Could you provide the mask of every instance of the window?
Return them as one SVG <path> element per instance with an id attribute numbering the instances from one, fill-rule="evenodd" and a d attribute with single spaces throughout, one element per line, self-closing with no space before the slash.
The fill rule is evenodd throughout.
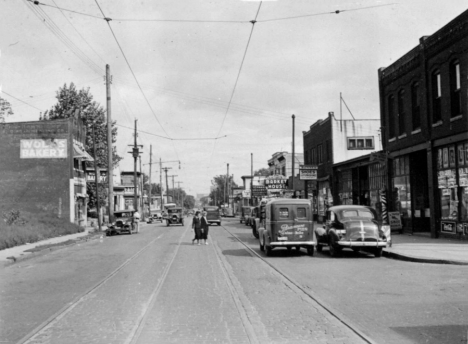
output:
<path id="1" fill-rule="evenodd" d="M 432 119 L 433 123 L 436 123 L 442 120 L 441 111 L 441 76 L 439 71 L 435 71 L 432 75 L 431 81 L 432 85 Z"/>
<path id="2" fill-rule="evenodd" d="M 402 135 L 406 132 L 405 123 L 405 109 L 404 105 L 405 99 L 405 91 L 401 89 L 398 93 L 398 115 L 397 113 L 398 119 L 398 135 Z"/>
<path id="3" fill-rule="evenodd" d="M 416 130 L 420 128 L 421 127 L 420 110 L 420 99 L 419 92 L 420 86 L 418 82 L 414 82 L 411 88 L 411 96 L 412 126 L 412 130 Z"/>
<path id="4" fill-rule="evenodd" d="M 322 145 L 318 145 L 318 162 L 320 165 L 323 161 L 322 150 Z"/>
<path id="5" fill-rule="evenodd" d="M 297 218 L 303 219 L 306 218 L 306 208 L 297 208 Z"/>
<path id="6" fill-rule="evenodd" d="M 289 216 L 289 209 L 287 208 L 280 208 L 279 210 L 279 214 L 280 218 L 288 218 Z"/>
<path id="7" fill-rule="evenodd" d="M 312 164 L 316 165 L 317 163 L 316 148 L 313 148 L 312 151 Z"/>
<path id="8" fill-rule="evenodd" d="M 391 138 L 395 137 L 395 128 L 394 124 L 395 120 L 395 114 L 394 112 L 395 104 L 394 96 L 390 96 L 388 99 L 388 119 L 389 137 Z"/>
<path id="9" fill-rule="evenodd" d="M 460 78 L 460 65 L 458 61 L 454 61 L 450 66 L 450 83 L 451 105 L 451 118 L 455 117 L 461 114 L 461 96 L 460 85 L 461 87 Z"/>
<path id="10" fill-rule="evenodd" d="M 328 162 L 331 161 L 331 155 L 332 155 L 331 153 L 330 140 L 327 140 L 326 143 L 326 159 Z"/>
<path id="11" fill-rule="evenodd" d="M 349 137 L 348 140 L 348 150 L 357 150 L 374 149 L 374 138 L 372 137 Z"/>

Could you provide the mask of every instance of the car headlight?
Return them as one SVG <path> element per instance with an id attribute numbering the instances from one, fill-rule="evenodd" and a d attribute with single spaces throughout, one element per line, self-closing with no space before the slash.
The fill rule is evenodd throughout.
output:
<path id="1" fill-rule="evenodd" d="M 342 235 L 342 236 L 346 234 L 346 230 L 344 229 L 339 229 L 341 230 L 336 230 L 336 232 L 338 235 Z"/>

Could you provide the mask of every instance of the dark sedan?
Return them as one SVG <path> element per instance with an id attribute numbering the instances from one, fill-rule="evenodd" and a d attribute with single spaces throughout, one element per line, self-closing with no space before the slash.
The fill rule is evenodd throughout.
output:
<path id="1" fill-rule="evenodd" d="M 384 234 L 389 232 L 388 225 L 383 225 L 374 209 L 366 206 L 352 205 L 331 206 L 326 213 L 326 224 L 321 228 L 316 228 L 315 232 L 317 240 L 317 251 L 321 251 L 323 246 L 328 246 L 331 256 L 338 256 L 344 248 L 349 248 L 357 252 L 361 250 L 373 253 L 376 257 L 380 257 L 382 253 L 382 249 L 387 246 L 388 238 Z"/>

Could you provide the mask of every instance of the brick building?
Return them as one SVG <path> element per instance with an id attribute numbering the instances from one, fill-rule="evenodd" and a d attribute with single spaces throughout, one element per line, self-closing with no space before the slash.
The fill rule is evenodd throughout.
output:
<path id="1" fill-rule="evenodd" d="M 432 237 L 436 237 L 440 234 L 468 236 L 468 111 L 467 107 L 468 73 L 468 11 L 466 11 L 432 35 L 420 38 L 418 45 L 390 66 L 379 69 L 379 84 L 383 145 L 389 156 L 390 209 L 401 214 L 403 225 L 403 230 L 409 232 L 430 232 Z"/>
<path id="2" fill-rule="evenodd" d="M 86 225 L 87 215 L 87 198 L 85 170 L 85 162 L 94 160 L 85 150 L 84 146 L 86 133 L 83 123 L 78 119 L 71 118 L 47 121 L 4 123 L 0 124 L 0 158 L 2 162 L 0 166 L 0 205 L 1 211 L 13 209 L 27 212 L 48 214 L 66 219 L 82 226 Z"/>
<path id="3" fill-rule="evenodd" d="M 362 204 L 365 196 L 369 196 L 369 185 L 366 185 L 366 180 L 372 176 L 373 170 L 366 167 L 359 169 L 355 177 L 358 181 L 354 186 L 354 193 L 352 188 L 353 175 L 351 169 L 357 167 L 353 165 L 344 165 L 337 170 L 340 174 L 335 176 L 334 164 L 338 164 L 381 150 L 380 135 L 380 120 L 376 119 L 346 120 L 337 120 L 331 112 L 326 119 L 316 121 L 307 131 L 303 131 L 304 157 L 305 165 L 317 165 L 317 181 L 306 181 L 306 198 L 312 199 L 313 210 L 319 223 L 323 221 L 327 207 L 337 204 Z M 349 188 L 345 190 L 343 186 L 349 186 L 340 182 L 345 178 L 351 177 Z M 354 194 L 361 196 L 356 199 L 352 202 Z"/>

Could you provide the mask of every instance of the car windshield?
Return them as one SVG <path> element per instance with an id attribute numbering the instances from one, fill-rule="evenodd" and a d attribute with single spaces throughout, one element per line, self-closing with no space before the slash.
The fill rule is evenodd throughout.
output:
<path id="1" fill-rule="evenodd" d="M 124 212 L 126 213 L 119 213 L 115 214 L 116 217 L 123 218 L 127 218 L 132 217 L 132 213 L 128 212 Z"/>
<path id="2" fill-rule="evenodd" d="M 361 209 L 354 209 L 350 210 L 343 210 L 341 215 L 342 215 L 343 218 L 352 217 L 360 217 L 372 219 L 374 218 L 373 214 L 369 210 Z"/>
<path id="3" fill-rule="evenodd" d="M 179 213 L 182 211 L 179 209 L 169 209 L 169 213 Z"/>

